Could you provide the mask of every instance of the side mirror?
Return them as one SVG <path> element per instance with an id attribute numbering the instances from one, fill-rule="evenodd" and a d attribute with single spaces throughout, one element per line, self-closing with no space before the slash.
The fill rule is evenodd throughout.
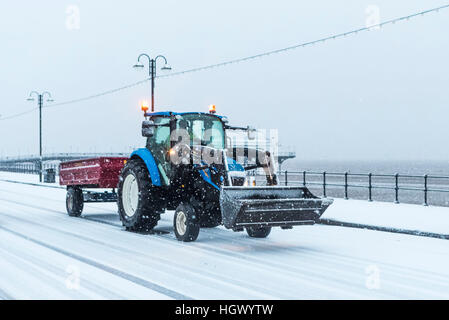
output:
<path id="1" fill-rule="evenodd" d="M 153 121 L 146 120 L 142 122 L 142 136 L 145 137 L 151 137 L 154 135 L 154 131 L 155 125 Z"/>
<path id="2" fill-rule="evenodd" d="M 257 132 L 255 128 L 250 127 L 249 126 L 247 130 L 248 136 L 248 140 L 255 140 L 256 138 L 256 134 Z"/>

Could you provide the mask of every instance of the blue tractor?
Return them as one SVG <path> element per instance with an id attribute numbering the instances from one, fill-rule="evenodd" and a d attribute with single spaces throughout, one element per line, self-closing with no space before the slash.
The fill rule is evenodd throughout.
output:
<path id="1" fill-rule="evenodd" d="M 161 215 L 167 210 L 175 210 L 173 225 L 175 234 L 178 240 L 187 242 L 196 240 L 201 228 L 212 228 L 221 225 L 228 229 L 239 231 L 246 230 L 250 237 L 263 238 L 268 236 L 272 227 L 280 227 L 287 230 L 297 225 L 314 224 L 333 201 L 329 199 L 322 199 L 315 196 L 305 187 L 289 187 L 279 186 L 272 157 L 269 152 L 255 148 L 232 146 L 227 136 L 228 130 L 244 130 L 250 139 L 254 139 L 255 129 L 229 126 L 226 117 L 217 115 L 213 108 L 209 113 L 191 112 L 180 113 L 166 112 L 145 113 L 145 120 L 142 124 L 142 135 L 147 138 L 146 147 L 134 151 L 120 173 L 118 188 L 118 205 L 121 222 L 130 231 L 150 231 L 157 225 Z M 247 173 L 255 170 L 263 171 L 266 178 L 262 186 L 249 186 Z"/>

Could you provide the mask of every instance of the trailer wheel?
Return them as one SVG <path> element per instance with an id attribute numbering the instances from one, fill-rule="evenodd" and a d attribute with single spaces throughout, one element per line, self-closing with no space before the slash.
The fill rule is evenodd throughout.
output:
<path id="1" fill-rule="evenodd" d="M 262 226 L 258 227 L 247 227 L 246 230 L 249 236 L 255 238 L 265 238 L 269 235 L 271 231 L 271 227 L 265 226 Z"/>
<path id="2" fill-rule="evenodd" d="M 200 229 L 200 225 L 198 221 L 195 210 L 191 205 L 185 203 L 181 203 L 177 208 L 174 215 L 174 230 L 176 237 L 179 241 L 188 242 L 194 241 L 197 239 Z"/>
<path id="3" fill-rule="evenodd" d="M 157 225 L 161 213 L 157 211 L 155 204 L 156 198 L 152 191 L 153 187 L 151 181 L 148 170 L 143 162 L 138 159 L 131 159 L 126 164 L 122 170 L 119 180 L 117 202 L 121 221 L 128 231 L 148 231 L 153 229 Z"/>
<path id="4" fill-rule="evenodd" d="M 82 213 L 84 204 L 83 195 L 82 189 L 77 187 L 70 187 L 67 189 L 66 200 L 66 207 L 68 215 L 72 217 L 79 217 Z"/>

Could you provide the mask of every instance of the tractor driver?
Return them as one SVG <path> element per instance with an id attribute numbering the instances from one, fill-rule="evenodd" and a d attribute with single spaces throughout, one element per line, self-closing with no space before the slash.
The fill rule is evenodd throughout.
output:
<path id="1" fill-rule="evenodd" d="M 197 142 L 201 141 L 201 140 L 191 129 L 190 122 L 184 119 L 180 119 L 177 123 L 177 129 L 180 130 L 185 130 L 189 135 L 190 141 L 187 143 L 185 144 L 189 145 L 193 145 Z M 182 138 L 181 135 L 185 134 L 184 132 L 180 132 L 178 138 L 178 142 L 180 142 Z"/>

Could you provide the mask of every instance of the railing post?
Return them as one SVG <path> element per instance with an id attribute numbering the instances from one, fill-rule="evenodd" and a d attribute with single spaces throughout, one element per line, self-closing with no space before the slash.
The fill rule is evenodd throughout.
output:
<path id="1" fill-rule="evenodd" d="M 323 175 L 323 196 L 324 198 L 328 197 L 326 195 L 326 173 L 324 170 Z"/>
<path id="2" fill-rule="evenodd" d="M 306 171 L 303 171 L 303 186 L 306 187 Z"/>
<path id="3" fill-rule="evenodd" d="M 428 175 L 426 175 L 428 174 L 424 175 L 424 204 L 422 205 L 427 206 L 428 206 Z"/>
<path id="4" fill-rule="evenodd" d="M 399 202 L 398 191 L 399 193 L 399 175 L 397 172 L 395 175 L 395 203 L 398 204 Z"/>
<path id="5" fill-rule="evenodd" d="M 284 175 L 285 173 L 285 186 L 289 185 L 288 184 L 288 173 L 286 169 Z"/>
<path id="6" fill-rule="evenodd" d="M 372 173 L 369 173 L 368 176 L 368 185 L 369 195 L 369 199 L 368 199 L 370 202 L 373 201 L 372 198 Z"/>
<path id="7" fill-rule="evenodd" d="M 345 195 L 344 199 L 347 200 L 348 200 L 348 172 L 345 172 L 344 176 L 345 182 L 345 186 L 344 184 L 345 190 Z"/>

